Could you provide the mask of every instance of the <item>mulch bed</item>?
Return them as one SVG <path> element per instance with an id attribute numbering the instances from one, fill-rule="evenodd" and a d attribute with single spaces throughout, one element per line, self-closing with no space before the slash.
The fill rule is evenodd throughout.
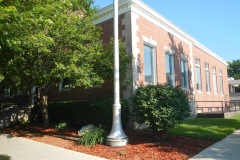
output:
<path id="1" fill-rule="evenodd" d="M 129 144 L 123 147 L 113 148 L 109 147 L 105 145 L 97 145 L 92 147 L 88 147 L 80 146 L 74 141 L 56 137 L 56 135 L 71 137 L 77 137 L 77 129 L 70 129 L 66 131 L 57 131 L 50 127 L 46 128 L 38 126 L 29 126 L 27 127 L 17 127 L 5 128 L 2 132 L 10 134 L 16 136 L 28 138 L 37 141 L 61 147 L 72 150 L 105 158 L 113 160 L 177 160 L 184 160 L 188 159 L 214 143 L 213 141 L 192 138 L 188 137 L 172 135 L 163 135 L 160 141 L 156 142 L 152 133 L 146 131 L 124 130 L 129 139 Z"/>

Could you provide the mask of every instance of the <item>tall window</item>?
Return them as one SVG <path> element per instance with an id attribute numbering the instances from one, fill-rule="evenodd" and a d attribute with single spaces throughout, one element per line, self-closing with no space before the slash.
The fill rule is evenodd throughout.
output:
<path id="1" fill-rule="evenodd" d="M 156 71 L 155 67 L 156 69 L 155 61 L 155 57 L 154 48 L 147 45 L 144 45 L 144 69 L 145 83 L 150 84 L 155 84 L 156 82 L 156 74 L 155 69 Z"/>
<path id="2" fill-rule="evenodd" d="M 175 85 L 174 74 L 174 62 L 173 55 L 167 53 L 165 54 L 166 70 L 166 75 L 167 83 L 173 85 L 173 86 Z"/>
<path id="3" fill-rule="evenodd" d="M 216 95 L 218 91 L 217 90 L 217 78 L 216 71 L 216 67 L 213 67 L 212 70 L 213 82 L 214 88 L 214 92 Z"/>
<path id="4" fill-rule="evenodd" d="M 197 59 L 196 57 L 195 61 L 195 65 L 196 79 L 196 86 L 197 90 L 201 91 L 201 80 L 200 65 L 200 59 Z"/>
<path id="5" fill-rule="evenodd" d="M 60 82 L 59 86 L 59 90 L 71 89 L 70 88 L 68 85 L 70 84 L 69 78 L 63 78 L 63 80 L 64 81 Z"/>
<path id="6" fill-rule="evenodd" d="M 181 80 L 182 88 L 187 89 L 188 89 L 188 75 L 187 64 L 186 60 L 181 59 Z"/>
<path id="7" fill-rule="evenodd" d="M 210 92 L 210 79 L 209 76 L 210 78 L 209 73 L 209 64 L 207 63 L 204 64 L 205 71 L 206 85 L 206 92 Z"/>
<path id="8" fill-rule="evenodd" d="M 222 71 L 223 70 L 219 70 L 219 76 L 220 90 L 220 94 L 224 94 L 223 85 Z"/>

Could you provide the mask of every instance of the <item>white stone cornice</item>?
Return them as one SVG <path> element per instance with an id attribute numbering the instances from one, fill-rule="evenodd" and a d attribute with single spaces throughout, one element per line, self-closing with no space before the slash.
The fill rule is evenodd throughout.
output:
<path id="1" fill-rule="evenodd" d="M 127 12 L 130 11 L 134 12 L 139 15 L 145 18 L 173 35 L 186 43 L 190 45 L 194 44 L 193 45 L 201 49 L 224 64 L 227 65 L 226 61 L 224 60 L 220 57 L 204 46 L 199 42 L 176 25 L 153 9 L 146 4 L 144 3 L 140 0 L 120 0 L 119 3 L 119 14 L 122 14 Z M 94 24 L 97 24 L 107 20 L 113 18 L 113 5 L 110 5 L 98 11 L 98 20 L 95 21 Z"/>
<path id="2" fill-rule="evenodd" d="M 193 45 L 204 51 L 210 55 L 211 56 L 215 58 L 221 62 L 226 65 L 228 65 L 226 61 L 210 50 L 206 47 L 204 46 L 200 43 L 196 41 L 196 42 L 193 43 Z"/>

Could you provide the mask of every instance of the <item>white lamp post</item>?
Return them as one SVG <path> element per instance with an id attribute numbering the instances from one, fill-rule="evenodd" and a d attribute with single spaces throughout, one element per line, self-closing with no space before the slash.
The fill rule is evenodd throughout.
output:
<path id="1" fill-rule="evenodd" d="M 122 128 L 121 117 L 121 111 L 120 96 L 120 92 L 119 65 L 119 50 L 118 31 L 118 0 L 114 0 L 114 25 L 113 23 L 114 30 L 114 96 L 113 113 L 113 117 L 112 128 L 110 133 L 107 138 L 107 145 L 111 146 L 112 147 L 117 147 L 124 146 L 128 143 L 128 139 L 124 132 Z"/>

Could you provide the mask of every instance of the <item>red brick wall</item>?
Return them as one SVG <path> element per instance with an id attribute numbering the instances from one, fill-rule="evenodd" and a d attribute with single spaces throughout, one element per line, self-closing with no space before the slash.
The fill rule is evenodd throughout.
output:
<path id="1" fill-rule="evenodd" d="M 195 90 L 195 101 L 219 101 L 228 100 L 228 87 L 227 66 L 215 58 L 206 53 L 202 50 L 195 46 L 192 46 L 193 66 L 191 66 L 191 61 L 190 48 L 189 44 L 172 35 L 158 26 L 144 18 L 139 16 L 137 22 L 139 29 L 137 35 L 139 38 L 138 48 L 140 49 L 139 60 L 141 64 L 139 68 L 140 75 L 139 82 L 140 84 L 144 84 L 144 42 L 142 36 L 149 37 L 153 40 L 157 42 L 156 50 L 157 76 L 157 83 L 165 83 L 166 81 L 165 53 L 164 46 L 169 46 L 175 50 L 174 59 L 175 67 L 174 65 L 175 71 L 175 85 L 181 85 L 181 70 L 180 57 L 180 53 L 184 53 L 188 60 L 189 84 L 193 83 L 192 82 L 192 75 L 195 81 L 195 68 L 194 61 L 195 57 L 200 58 L 201 64 L 202 91 L 202 92 L 196 91 L 196 85 L 194 82 L 193 87 L 195 88 L 191 88 L 192 85 L 189 86 L 190 91 Z M 217 71 L 217 79 L 218 91 L 220 93 L 219 76 L 219 69 L 223 70 L 222 71 L 224 94 L 223 96 L 219 93 L 215 96 L 214 92 L 212 76 L 212 67 L 215 66 Z M 204 62 L 209 62 L 209 73 L 210 77 L 211 93 L 206 93 L 206 86 L 205 77 Z M 193 67 L 193 73 L 191 72 Z"/>
<path id="2" fill-rule="evenodd" d="M 102 34 L 101 38 L 105 44 L 109 42 L 110 38 L 113 37 L 113 19 L 109 19 L 105 21 L 98 24 L 96 24 L 102 28 Z M 125 28 L 125 27 L 122 22 L 122 21 L 125 17 L 125 14 L 121 14 L 120 16 L 119 14 L 119 39 L 125 38 L 122 36 L 122 32 Z"/>
<path id="3" fill-rule="evenodd" d="M 137 35 L 139 38 L 138 48 L 140 49 L 139 59 L 141 64 L 141 66 L 139 70 L 140 72 L 140 84 L 144 84 L 144 65 L 143 67 L 144 61 L 144 42 L 142 36 L 149 37 L 153 40 L 157 42 L 156 51 L 156 62 L 157 68 L 156 66 L 157 74 L 157 82 L 161 84 L 166 82 L 166 72 L 165 55 L 165 51 L 164 46 L 172 48 L 175 52 L 174 57 L 175 81 L 177 86 L 181 84 L 181 76 L 180 57 L 180 53 L 184 53 L 188 57 L 188 61 L 190 61 L 189 54 L 190 52 L 188 44 L 180 40 L 176 37 L 172 35 L 156 25 L 144 18 L 139 16 L 137 23 L 139 27 L 139 31 L 138 31 Z"/>
<path id="4" fill-rule="evenodd" d="M 220 101 L 229 100 L 229 95 L 227 70 L 227 66 L 210 55 L 206 53 L 202 50 L 195 46 L 193 46 L 193 55 L 194 59 L 192 60 L 195 60 L 195 58 L 199 58 L 200 60 L 201 73 L 202 87 L 202 91 L 197 91 L 196 86 L 196 84 L 194 84 L 195 90 L 195 97 L 197 101 Z M 205 62 L 209 63 L 209 67 L 210 85 L 210 93 L 206 93 L 206 82 L 204 64 Z M 215 94 L 214 91 L 213 78 L 212 71 L 213 67 L 217 67 L 216 68 L 217 86 L 218 94 Z M 222 70 L 223 84 L 224 95 L 221 95 L 220 92 L 219 73 L 219 69 L 221 69 Z M 196 81 L 196 77 L 194 76 L 195 81 Z M 194 71 L 195 73 L 195 69 L 194 67 Z"/>

